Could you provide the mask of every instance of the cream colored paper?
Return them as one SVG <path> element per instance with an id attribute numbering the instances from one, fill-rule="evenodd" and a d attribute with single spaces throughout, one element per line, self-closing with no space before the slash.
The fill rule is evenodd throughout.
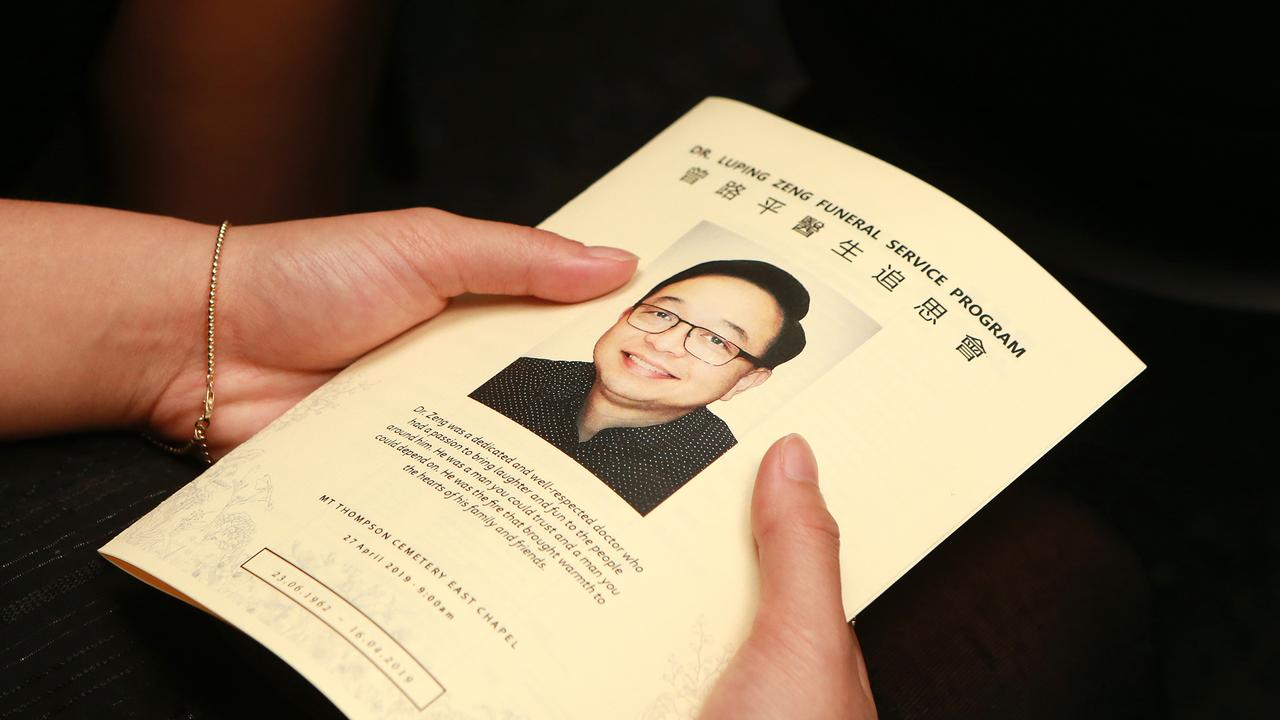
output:
<path id="1" fill-rule="evenodd" d="M 819 457 L 823 489 L 850 548 L 842 563 L 847 610 L 855 614 L 1140 371 L 1142 364 L 1066 291 L 998 231 L 949 197 L 873 157 L 734 101 L 709 98 L 546 221 L 542 226 L 586 243 L 627 247 L 642 258 L 641 276 L 610 297 L 579 306 L 472 298 L 356 364 L 154 510 L 101 550 L 111 560 L 241 628 L 285 659 L 353 718 L 610 717 L 688 717 L 744 634 L 754 611 L 755 569 L 747 508 L 756 462 L 772 440 L 791 431 L 806 435 Z M 809 286 L 815 303 L 806 325 L 821 358 L 778 369 L 771 381 L 713 409 L 734 429 L 739 444 L 644 517 L 579 464 L 467 394 L 522 354 L 585 360 L 602 330 L 660 279 L 701 256 L 776 259 Z M 967 336 L 981 340 L 986 353 L 970 359 L 959 349 Z M 485 507 L 492 500 L 522 526 Z M 805 216 L 824 224 L 806 236 Z M 893 290 L 885 287 L 894 269 L 903 277 Z"/>

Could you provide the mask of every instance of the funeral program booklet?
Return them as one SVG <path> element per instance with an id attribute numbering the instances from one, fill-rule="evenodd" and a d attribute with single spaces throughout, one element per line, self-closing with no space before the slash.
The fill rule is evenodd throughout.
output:
<path id="1" fill-rule="evenodd" d="M 743 104 L 715 97 L 704 101 L 541 225 L 580 242 L 625 247 L 641 256 L 641 271 L 626 287 L 579 306 L 473 297 L 361 360 L 179 491 L 101 550 L 116 565 L 242 629 L 288 662 L 352 718 L 690 717 L 747 631 L 756 606 L 756 565 L 748 501 L 761 454 L 780 435 L 801 432 L 817 453 L 825 496 L 850 548 L 841 565 L 846 609 L 853 616 L 1138 373 L 1142 363 L 1050 276 L 997 230 L 944 193 L 869 155 Z"/>

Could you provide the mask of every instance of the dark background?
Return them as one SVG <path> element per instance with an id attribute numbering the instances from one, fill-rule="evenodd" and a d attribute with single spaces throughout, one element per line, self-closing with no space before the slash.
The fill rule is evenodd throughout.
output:
<path id="1" fill-rule="evenodd" d="M 745 1 L 698 4 L 650 3 L 621 9 L 553 2 L 528 6 L 491 2 L 448 8 L 408 3 L 394 7 L 363 155 L 345 210 L 431 205 L 479 217 L 535 224 L 708 94 L 738 98 L 837 138 L 909 171 L 968 205 L 1027 250 L 1141 357 L 1150 368 L 863 614 L 857 624 L 884 717 L 1271 717 L 1280 698 L 1276 429 L 1280 272 L 1275 235 L 1277 65 L 1262 20 L 1223 4 L 1192 11 L 1168 6 L 924 7 Z M 93 550 L 197 473 L 127 434 L 106 433 L 6 443 L 0 453 L 0 718 L 64 716 L 229 717 L 263 712 L 332 714 L 322 697 L 252 642 L 106 567 Z M 0 196 L 111 204 L 92 75 L 116 7 L 50 3 L 37 16 L 6 21 L 4 118 L 0 121 Z"/>

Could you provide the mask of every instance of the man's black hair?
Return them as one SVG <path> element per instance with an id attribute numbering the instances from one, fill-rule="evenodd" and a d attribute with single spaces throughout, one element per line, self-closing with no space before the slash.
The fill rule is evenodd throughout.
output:
<path id="1" fill-rule="evenodd" d="M 677 282 L 701 276 L 723 276 L 741 279 L 755 285 L 772 296 L 782 312 L 783 321 L 778 335 L 759 358 L 759 366 L 771 369 L 795 357 L 804 349 L 806 342 L 804 330 L 799 321 L 808 313 L 810 301 L 809 293 L 797 279 L 787 272 L 767 262 L 740 259 L 708 261 L 679 272 L 656 285 L 644 298 L 652 297 L 661 289 Z"/>

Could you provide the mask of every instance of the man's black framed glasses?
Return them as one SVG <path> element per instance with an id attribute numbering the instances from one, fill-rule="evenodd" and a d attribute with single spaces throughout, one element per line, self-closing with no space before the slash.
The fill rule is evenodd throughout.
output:
<path id="1" fill-rule="evenodd" d="M 722 366 L 740 356 L 757 366 L 760 359 L 742 350 L 739 346 L 708 329 L 693 324 L 683 320 L 676 314 L 660 307 L 638 302 L 631 310 L 627 319 L 628 324 L 637 329 L 650 334 L 662 333 L 682 323 L 690 327 L 684 338 L 684 349 L 694 357 L 712 366 Z"/>

